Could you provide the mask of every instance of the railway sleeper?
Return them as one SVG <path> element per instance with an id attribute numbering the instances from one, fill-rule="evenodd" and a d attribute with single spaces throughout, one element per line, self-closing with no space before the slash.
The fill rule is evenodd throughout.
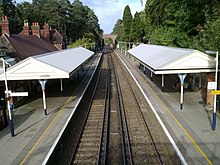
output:
<path id="1" fill-rule="evenodd" d="M 85 154 L 78 155 L 76 156 L 73 164 L 94 164 L 96 161 L 97 154 L 91 153 L 92 154 L 83 153 Z"/>
<path id="2" fill-rule="evenodd" d="M 95 153 L 93 152 L 98 153 L 98 147 L 95 148 L 95 147 L 90 148 L 92 147 L 89 148 L 83 147 L 78 149 L 78 154 L 85 153 Z"/>
<path id="3" fill-rule="evenodd" d="M 100 139 L 98 138 L 84 138 L 80 140 L 82 141 L 81 142 L 83 145 L 88 144 L 93 144 L 91 145 L 95 144 L 98 144 Z"/>
<path id="4" fill-rule="evenodd" d="M 101 126 L 97 124 L 98 125 L 94 125 L 86 126 L 84 132 L 84 133 L 89 134 L 95 132 L 93 133 L 99 134 L 100 134 L 100 133 L 102 126 Z"/>
<path id="5" fill-rule="evenodd" d="M 102 114 L 91 114 L 88 119 L 89 120 L 93 121 L 102 120 L 103 118 Z"/>
<path id="6" fill-rule="evenodd" d="M 99 138 L 100 136 L 101 135 L 97 134 L 93 133 L 95 134 L 84 134 L 83 133 L 82 138 Z"/>

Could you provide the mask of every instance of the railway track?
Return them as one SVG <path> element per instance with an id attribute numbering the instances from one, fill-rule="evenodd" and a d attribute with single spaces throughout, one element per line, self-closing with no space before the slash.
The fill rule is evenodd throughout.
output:
<path id="1" fill-rule="evenodd" d="M 125 146 L 127 152 L 125 153 L 126 159 L 126 164 L 163 164 L 161 157 L 155 144 L 147 123 L 142 113 L 143 108 L 140 104 L 135 92 L 136 89 L 132 86 L 136 86 L 133 81 L 128 74 L 124 70 L 118 60 L 114 55 L 113 61 L 116 68 L 115 72 L 117 84 L 118 94 L 120 103 L 119 104 L 123 126 L 122 127 L 126 143 Z"/>
<path id="2" fill-rule="evenodd" d="M 109 74 L 110 76 L 109 66 L 107 58 L 109 58 L 105 55 L 103 55 L 102 63 L 101 68 L 99 72 L 98 80 L 95 86 L 95 89 L 90 103 L 89 104 L 89 109 L 88 114 L 84 123 L 83 122 L 83 127 L 81 133 L 79 134 L 79 138 L 77 144 L 76 149 L 73 156 L 72 161 L 73 164 L 83 164 L 87 163 L 96 164 L 94 163 L 100 164 L 101 162 L 103 148 L 106 144 L 103 145 L 103 139 L 106 139 L 107 135 L 107 131 L 105 130 L 109 129 L 104 127 L 108 127 L 108 114 L 109 106 L 108 102 L 110 98 L 109 92 L 110 92 L 109 86 L 110 78 Z"/>
<path id="3" fill-rule="evenodd" d="M 113 165 L 124 164 L 124 165 L 131 164 L 179 164 L 179 160 L 164 134 L 149 106 L 142 94 L 128 72 L 113 51 L 109 51 L 108 46 L 104 51 L 101 63 L 100 68 L 91 84 L 88 92 L 77 110 L 75 117 L 75 122 L 73 125 L 73 130 L 74 132 L 65 146 L 72 142 L 70 149 L 63 159 L 69 159 L 67 164 L 109 164 Z"/>

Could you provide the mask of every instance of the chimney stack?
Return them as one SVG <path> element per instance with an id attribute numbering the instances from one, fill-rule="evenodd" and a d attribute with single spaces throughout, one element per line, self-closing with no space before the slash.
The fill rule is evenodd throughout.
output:
<path id="1" fill-rule="evenodd" d="M 36 36 L 40 37 L 40 25 L 39 27 L 38 22 L 33 22 L 31 27 L 32 33 L 32 35 L 38 35 Z"/>
<path id="2" fill-rule="evenodd" d="M 9 24 L 8 17 L 6 16 L 2 16 L 2 20 L 0 21 L 0 25 L 2 29 L 2 34 L 9 34 L 7 35 L 11 34 L 9 32 Z"/>
<path id="3" fill-rule="evenodd" d="M 28 21 L 26 20 L 24 20 L 23 33 L 23 35 L 29 35 L 29 28 Z"/>
<path id="4" fill-rule="evenodd" d="M 44 37 L 48 39 L 50 42 L 50 38 L 49 27 L 48 23 L 45 23 L 43 27 L 44 33 Z"/>

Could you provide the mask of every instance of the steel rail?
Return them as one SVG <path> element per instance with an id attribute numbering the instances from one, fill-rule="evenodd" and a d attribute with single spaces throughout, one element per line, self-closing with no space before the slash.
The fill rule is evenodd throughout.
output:
<path id="1" fill-rule="evenodd" d="M 148 125 L 142 112 L 141 109 L 140 105 L 139 105 L 137 97 L 135 95 L 134 90 L 133 90 L 130 82 L 126 76 L 126 78 L 132 93 L 134 97 L 135 101 L 137 104 L 139 111 L 140 114 L 143 122 L 144 122 L 144 124 L 147 130 L 147 132 L 151 140 L 152 145 L 154 146 L 154 150 L 156 153 L 158 160 L 160 164 L 161 165 L 164 163 L 162 161 L 156 145 L 153 139 L 153 137 L 148 126 Z"/>
<path id="2" fill-rule="evenodd" d="M 108 130 L 109 120 L 109 114 L 110 106 L 109 108 L 110 93 L 109 95 L 110 91 L 110 87 L 109 89 L 110 83 L 110 71 L 109 73 L 110 68 L 109 63 L 107 64 L 108 66 L 108 70 L 107 74 L 105 92 L 106 90 L 105 95 L 105 101 L 103 115 L 102 129 L 101 131 L 99 144 L 101 145 L 99 145 L 98 158 L 96 164 L 99 165 L 101 161 L 101 154 L 102 150 L 103 136 L 104 136 L 104 165 L 106 160 L 107 154 L 108 137 L 109 128 Z M 104 128 L 105 130 L 105 136 L 104 133 Z M 106 128 L 105 126 L 106 123 Z M 110 61 L 106 61 L 108 62 Z M 105 120 L 106 118 L 106 122 Z"/>
<path id="3" fill-rule="evenodd" d="M 116 88 L 117 92 L 117 99 L 116 99 L 118 107 L 119 119 L 119 126 L 120 130 L 121 142 L 122 153 L 123 165 L 127 165 L 126 157 L 126 153 L 125 140 L 123 128 L 122 118 L 121 109 L 120 111 L 121 107 L 121 106 L 119 102 L 119 95 L 118 88 Z M 117 80 L 118 81 L 116 77 L 116 73 L 114 72 L 116 72 L 112 61 L 112 56 L 111 58 L 112 68 L 114 77 L 116 81 L 116 85 L 117 84 Z"/>
<path id="4" fill-rule="evenodd" d="M 108 56 L 108 65 L 109 63 L 108 77 L 109 81 L 108 82 L 108 100 L 107 105 L 108 103 L 107 115 L 106 130 L 105 140 L 104 149 L 104 164 L 107 164 L 107 156 L 108 152 L 109 138 L 109 131 L 110 127 L 109 129 L 110 121 L 110 101 L 111 85 L 111 67 L 110 63 L 109 59 L 110 61 L 110 56 Z"/>
<path id="5" fill-rule="evenodd" d="M 81 130 L 80 131 L 79 135 L 77 139 L 77 142 L 75 148 L 73 149 L 73 153 L 70 160 L 69 165 L 73 164 L 74 159 L 79 145 L 80 144 L 80 140 L 82 136 L 84 128 L 86 124 L 86 122 L 88 118 L 89 114 L 89 110 L 88 110 L 86 114 L 85 120 L 83 121 L 83 125 Z M 98 67 L 100 67 L 97 80 L 95 86 L 92 96 L 91 101 L 90 101 L 88 109 L 91 109 L 91 108 L 93 101 L 94 98 L 97 91 L 98 84 L 101 76 L 101 66 Z M 103 60 L 103 56 L 102 54 L 102 59 L 100 61 L 99 66 L 100 64 Z"/>
<path id="6" fill-rule="evenodd" d="M 162 165 L 163 163 L 159 153 L 156 145 L 153 139 L 153 137 L 151 133 L 145 118 L 141 110 L 141 108 L 138 102 L 138 100 L 135 94 L 130 81 L 129 80 L 127 76 L 125 76 L 129 86 L 131 90 L 133 96 L 138 107 L 140 115 L 141 115 L 141 118 L 144 123 L 145 126 L 147 130 L 147 132 L 149 136 L 155 152 L 157 156 L 159 163 Z"/>
<path id="7" fill-rule="evenodd" d="M 120 85 L 119 80 L 119 79 L 116 69 L 115 71 L 115 67 L 113 67 L 113 69 L 115 77 L 117 89 L 118 105 L 119 109 L 119 113 L 120 129 L 121 137 L 122 147 L 123 161 L 124 165 L 128 164 L 127 163 L 127 160 L 126 147 L 124 134 L 126 135 L 127 145 L 128 155 L 130 164 L 133 165 L 132 153 L 130 140 L 128 130 L 127 122 L 125 114 L 125 110 L 124 107 L 122 94 Z M 124 118 L 124 123 L 123 121 Z M 125 130 L 124 128 L 125 126 Z"/>

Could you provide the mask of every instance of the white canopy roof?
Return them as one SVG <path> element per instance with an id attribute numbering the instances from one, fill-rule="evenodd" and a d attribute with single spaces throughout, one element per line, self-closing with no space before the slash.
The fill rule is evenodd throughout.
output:
<path id="1" fill-rule="evenodd" d="M 192 49 L 175 48 L 171 47 L 155 45 L 146 44 L 142 44 L 138 46 L 129 50 L 128 53 L 135 57 L 136 58 L 140 61 L 153 72 L 156 74 L 166 74 L 187 73 L 195 73 L 210 72 L 214 72 L 215 70 L 215 58 L 199 51 Z"/>
<path id="2" fill-rule="evenodd" d="M 81 47 L 77 47 L 77 48 L 68 49 L 60 51 L 53 52 L 36 56 L 30 57 L 22 61 L 11 67 L 6 71 L 8 81 L 9 80 L 23 80 L 44 79 L 49 79 L 68 78 L 72 72 L 85 62 L 95 53 L 91 51 Z M 0 80 L 4 80 L 5 78 L 3 72 L 0 76 Z"/>

